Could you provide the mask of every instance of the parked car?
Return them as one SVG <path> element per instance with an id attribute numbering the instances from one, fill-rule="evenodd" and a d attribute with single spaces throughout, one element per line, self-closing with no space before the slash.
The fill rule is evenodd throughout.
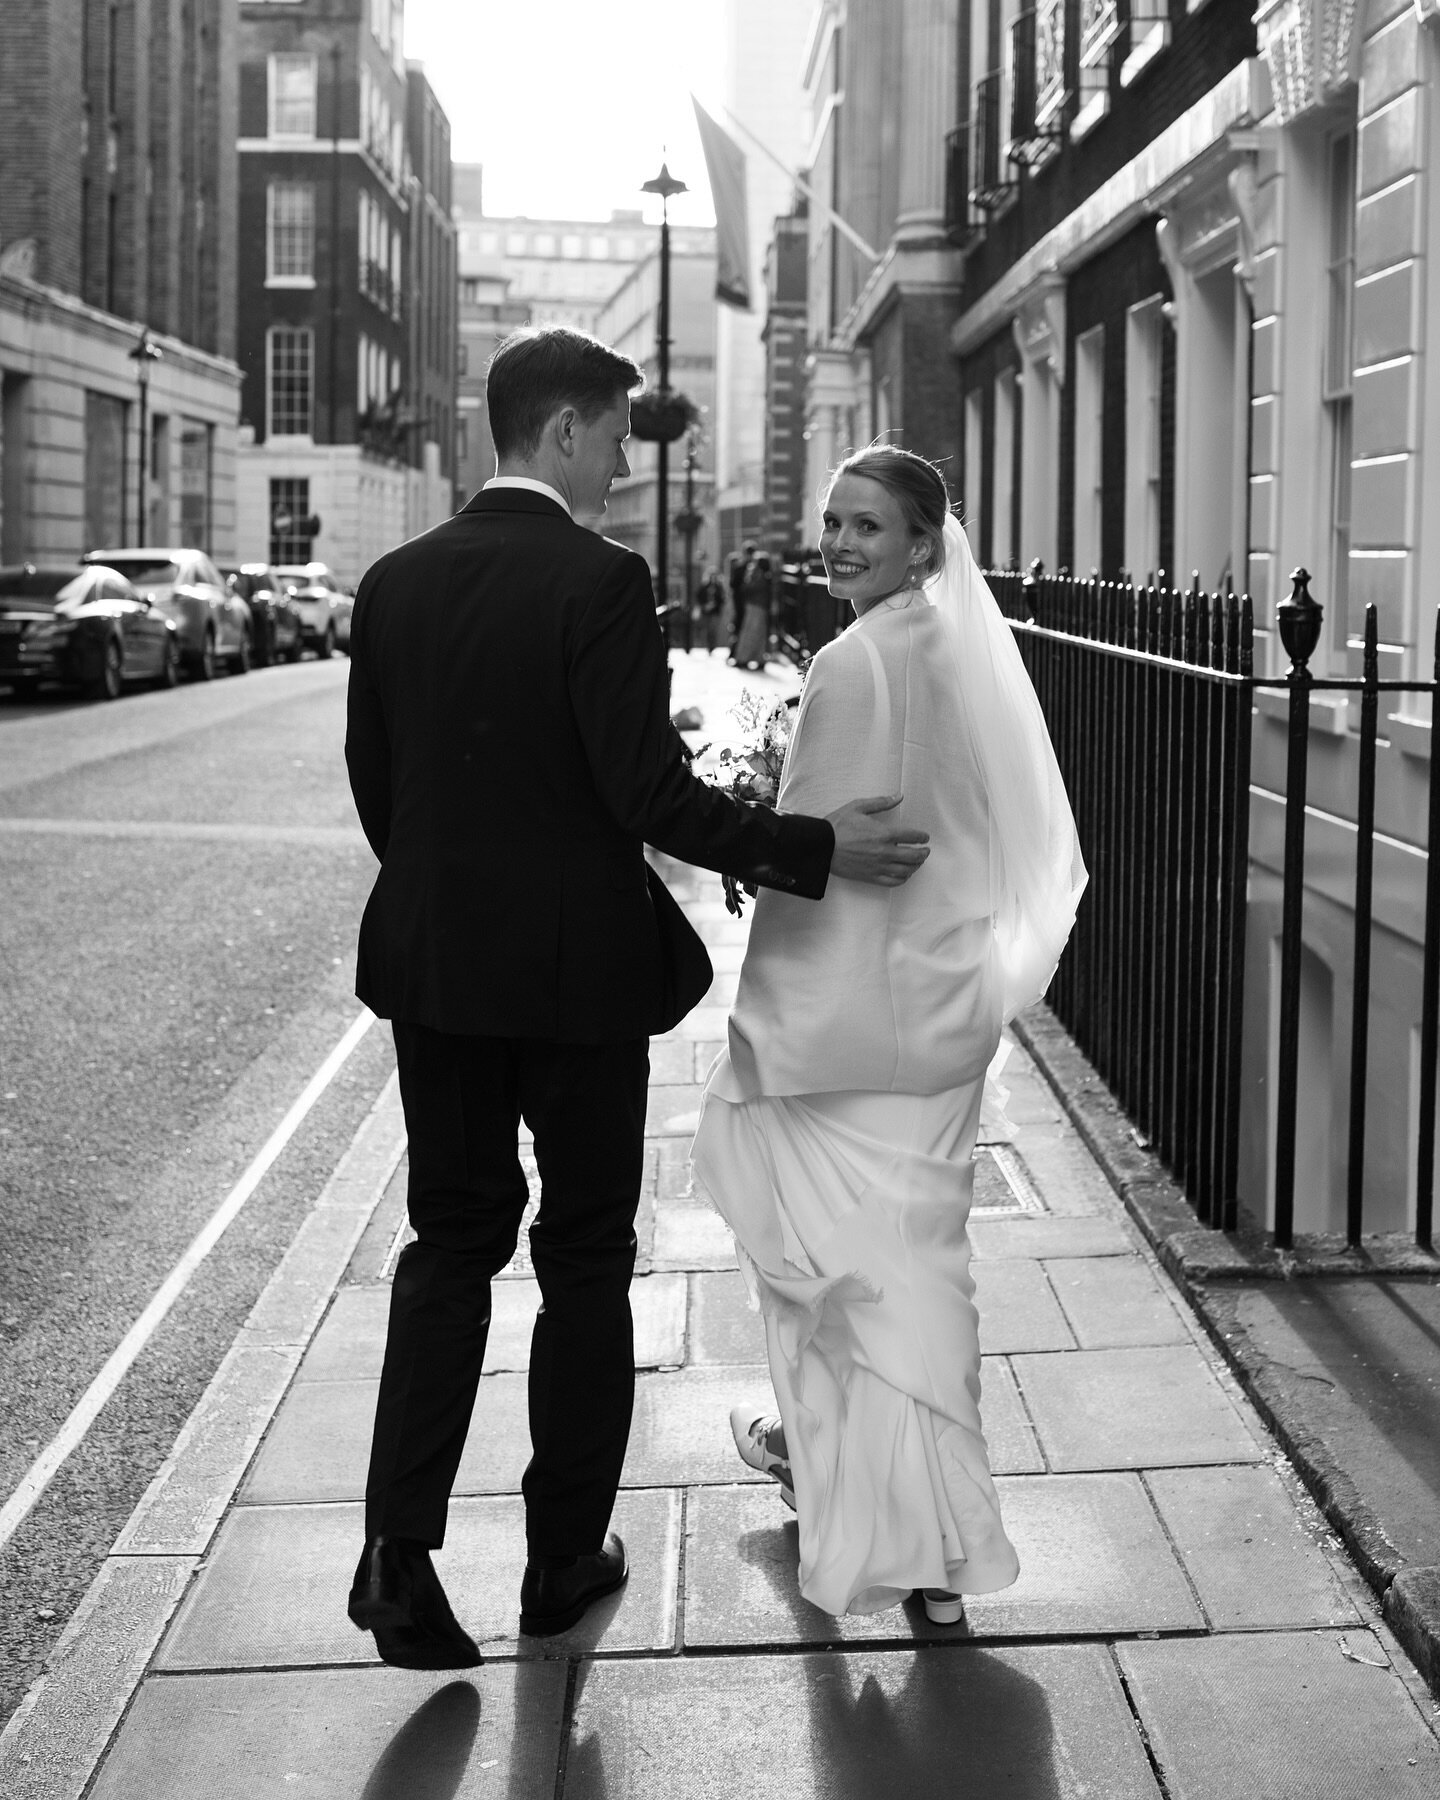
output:
<path id="1" fill-rule="evenodd" d="M 337 647 L 348 651 L 353 598 L 324 563 L 312 562 L 300 565 L 277 565 L 275 572 L 288 586 L 301 615 L 305 645 L 323 658 L 331 656 Z"/>
<path id="2" fill-rule="evenodd" d="M 218 569 L 227 587 L 246 602 L 251 616 L 253 658 L 256 666 L 263 667 L 280 660 L 299 661 L 303 648 L 303 627 L 300 613 L 287 585 L 267 563 L 248 562 L 241 564 L 219 564 Z"/>
<path id="3" fill-rule="evenodd" d="M 211 680 L 223 660 L 234 673 L 245 673 L 252 664 L 252 627 L 249 609 L 243 599 L 226 587 L 211 559 L 198 549 L 179 547 L 142 547 L 89 552 L 82 560 L 86 564 L 102 564 L 122 572 L 177 627 L 182 664 L 195 679 Z"/>
<path id="4" fill-rule="evenodd" d="M 116 569 L 100 565 L 40 566 L 28 564 L 0 567 L 0 679 L 21 693 L 33 692 L 43 680 L 78 686 L 91 698 L 116 699 L 127 681 L 147 681 L 163 687 L 174 686 L 179 658 L 178 635 L 174 622 Z"/>

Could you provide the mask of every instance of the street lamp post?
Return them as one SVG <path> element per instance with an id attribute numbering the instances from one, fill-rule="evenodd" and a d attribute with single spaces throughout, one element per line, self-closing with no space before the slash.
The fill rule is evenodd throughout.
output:
<path id="1" fill-rule="evenodd" d="M 668 199 L 674 195 L 688 190 L 686 184 L 674 178 L 663 161 L 659 175 L 642 185 L 642 191 L 658 194 L 662 200 L 662 219 L 659 268 L 659 294 L 657 324 L 657 351 L 660 398 L 669 396 L 670 305 L 670 241 L 668 221 Z M 657 604 L 668 607 L 668 441 L 657 442 L 657 541 L 656 564 Z"/>
<path id="2" fill-rule="evenodd" d="M 148 436 L 148 387 L 151 363 L 162 359 L 163 351 L 149 339 L 148 329 L 143 329 L 138 343 L 128 354 L 129 359 L 136 362 L 139 393 L 139 432 L 136 491 L 136 542 L 143 545 L 146 536 L 145 507 L 149 453 Z"/>

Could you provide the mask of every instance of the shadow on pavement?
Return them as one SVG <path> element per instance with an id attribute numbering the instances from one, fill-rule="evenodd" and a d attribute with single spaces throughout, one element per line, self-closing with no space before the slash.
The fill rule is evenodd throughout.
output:
<path id="1" fill-rule="evenodd" d="M 455 1681 L 432 1694 L 401 1727 L 384 1750 L 365 1785 L 361 1800 L 453 1800 L 463 1781 L 480 1722 L 481 1702 L 477 1689 L 467 1681 Z"/>

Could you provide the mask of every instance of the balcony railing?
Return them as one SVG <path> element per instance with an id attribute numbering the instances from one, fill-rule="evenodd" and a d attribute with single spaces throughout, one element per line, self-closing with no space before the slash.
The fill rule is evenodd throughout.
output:
<path id="1" fill-rule="evenodd" d="M 971 183 L 971 158 L 972 126 L 968 121 L 945 135 L 945 196 L 944 229 L 951 242 L 960 247 L 970 244 L 983 228 L 972 216 Z"/>
<path id="2" fill-rule="evenodd" d="M 1004 205 L 1011 195 L 1015 185 L 1005 158 L 1002 128 L 1002 77 L 998 70 L 984 76 L 975 84 L 970 151 L 970 200 L 979 210 L 992 211 Z"/>
<path id="3" fill-rule="evenodd" d="M 1010 57 L 1011 69 L 1011 102 L 1007 156 L 1013 162 L 1030 167 L 1052 153 L 1061 129 L 1059 116 L 1065 99 L 1061 69 L 1063 58 L 1063 0 L 1044 0 L 1040 12 L 1033 5 L 1021 11 L 1011 25 Z"/>
<path id="4" fill-rule="evenodd" d="M 1183 1187 L 1204 1224 L 1230 1231 L 1237 1227 L 1246 916 L 1250 873 L 1251 733 L 1256 689 L 1289 690 L 1289 729 L 1275 1087 L 1269 1101 L 1273 1123 L 1273 1239 L 1277 1250 L 1293 1246 L 1295 1222 L 1309 697 L 1324 690 L 1354 695 L 1359 700 L 1353 954 L 1350 1005 L 1349 1085 L 1345 1240 L 1353 1249 L 1364 1236 L 1372 926 L 1378 707 L 1381 692 L 1434 696 L 1440 689 L 1440 661 L 1432 682 L 1379 680 L 1375 608 L 1368 608 L 1360 678 L 1315 679 L 1307 666 L 1319 637 L 1320 611 L 1298 570 L 1293 598 L 1278 609 L 1280 634 L 1293 663 L 1283 679 L 1254 675 L 1250 601 L 1234 595 L 1002 572 L 988 576 L 1035 682 L 1072 800 L 1092 881 L 1050 994 L 1053 1009 Z M 1440 1025 L 1440 786 L 1431 767 L 1420 997 L 1414 1240 L 1431 1249 Z"/>

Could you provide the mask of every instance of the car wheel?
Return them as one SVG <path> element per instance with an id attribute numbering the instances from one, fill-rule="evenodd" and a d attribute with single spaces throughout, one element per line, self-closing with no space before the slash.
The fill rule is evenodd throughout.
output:
<path id="1" fill-rule="evenodd" d="M 178 671 L 174 645 L 168 634 L 163 643 L 160 670 L 155 679 L 155 687 L 160 690 L 173 689 L 178 683 Z"/>
<path id="2" fill-rule="evenodd" d="M 273 630 L 268 633 L 262 632 L 260 644 L 253 648 L 252 662 L 255 668 L 266 668 L 278 659 L 273 644 Z"/>
<path id="3" fill-rule="evenodd" d="M 327 625 L 318 653 L 320 659 L 329 659 L 333 656 L 335 647 L 335 635 L 333 626 Z"/>
<path id="4" fill-rule="evenodd" d="M 303 655 L 304 645 L 302 637 L 297 633 L 295 639 L 286 654 L 286 660 L 292 664 L 300 663 Z"/>
<path id="5" fill-rule="evenodd" d="M 250 632 L 242 630 L 239 647 L 230 660 L 231 673 L 242 675 L 249 672 L 252 665 Z"/>
<path id="6" fill-rule="evenodd" d="M 216 670 L 215 639 L 213 629 L 207 628 L 201 650 L 193 661 L 192 671 L 196 679 L 209 682 L 215 678 Z"/>
<path id="7" fill-rule="evenodd" d="M 86 697 L 97 700 L 113 700 L 119 697 L 123 688 L 123 654 L 120 642 L 112 637 L 106 643 L 100 671 L 86 686 Z"/>

